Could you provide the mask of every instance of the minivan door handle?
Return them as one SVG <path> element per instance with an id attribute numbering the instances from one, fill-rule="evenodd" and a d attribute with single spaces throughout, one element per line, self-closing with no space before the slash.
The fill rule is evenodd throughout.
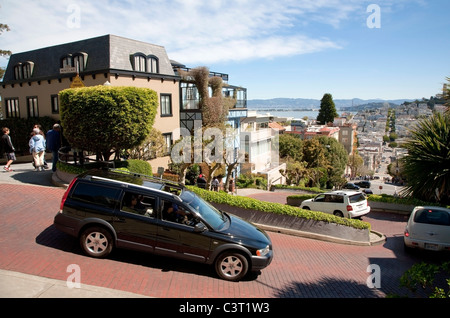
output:
<path id="1" fill-rule="evenodd" d="M 125 218 L 116 217 L 114 220 L 115 221 L 121 222 L 125 222 L 126 221 Z"/>

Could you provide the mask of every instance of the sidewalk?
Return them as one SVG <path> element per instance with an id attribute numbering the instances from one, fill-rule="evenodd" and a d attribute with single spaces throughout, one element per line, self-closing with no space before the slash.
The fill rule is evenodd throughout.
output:
<path id="1" fill-rule="evenodd" d="M 30 275 L 17 272 L 2 270 L 0 268 L 0 298 L 148 298 L 148 297 L 134 293 L 94 286 L 81 284 L 79 288 L 74 287 L 70 288 L 67 282 L 43 277 Z"/>

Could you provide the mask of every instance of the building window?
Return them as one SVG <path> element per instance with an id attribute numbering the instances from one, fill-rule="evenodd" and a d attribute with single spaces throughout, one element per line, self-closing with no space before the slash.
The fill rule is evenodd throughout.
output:
<path id="1" fill-rule="evenodd" d="M 16 80 L 20 80 L 23 79 L 22 64 L 23 63 L 18 63 L 14 68 L 14 72 L 15 78 Z"/>
<path id="2" fill-rule="evenodd" d="M 64 56 L 61 60 L 61 66 L 62 68 L 66 68 L 73 67 L 73 60 L 71 55 L 68 55 Z"/>
<path id="3" fill-rule="evenodd" d="M 33 71 L 34 67 L 34 63 L 30 61 L 28 61 L 22 65 L 22 71 L 24 80 L 25 79 L 31 78 L 32 76 Z"/>
<path id="4" fill-rule="evenodd" d="M 134 55 L 134 63 L 133 67 L 134 71 L 142 72 L 146 72 L 147 70 L 147 59 L 145 55 L 138 53 Z"/>
<path id="5" fill-rule="evenodd" d="M 80 73 L 84 71 L 85 69 L 87 58 L 87 54 L 85 53 L 78 53 L 73 56 L 73 66 L 76 67 L 78 73 Z"/>
<path id="6" fill-rule="evenodd" d="M 158 60 L 157 58 L 153 56 L 149 56 L 148 59 L 149 67 L 148 72 L 153 73 L 159 73 L 158 66 Z"/>
<path id="7" fill-rule="evenodd" d="M 52 113 L 54 114 L 58 114 L 59 112 L 59 102 L 58 95 L 51 95 L 51 101 Z"/>
<path id="8" fill-rule="evenodd" d="M 30 118 L 39 117 L 38 104 L 38 98 L 35 96 L 31 97 L 27 97 L 28 116 Z"/>
<path id="9" fill-rule="evenodd" d="M 199 95 L 196 86 L 193 84 L 183 82 L 185 83 L 181 83 L 181 89 L 182 105 L 181 103 L 182 110 L 186 110 L 199 109 Z"/>
<path id="10" fill-rule="evenodd" d="M 169 94 L 161 94 L 160 99 L 161 111 L 161 115 L 162 117 L 167 116 L 172 116 L 171 96 L 170 94 Z"/>
<path id="11" fill-rule="evenodd" d="M 19 99 L 17 98 L 11 98 L 9 99 L 5 99 L 6 111 L 6 118 L 18 118 L 20 117 L 19 106 Z"/>
<path id="12" fill-rule="evenodd" d="M 166 155 L 170 154 L 172 143 L 172 133 L 166 133 L 162 135 L 165 141 L 165 145 L 164 154 Z"/>

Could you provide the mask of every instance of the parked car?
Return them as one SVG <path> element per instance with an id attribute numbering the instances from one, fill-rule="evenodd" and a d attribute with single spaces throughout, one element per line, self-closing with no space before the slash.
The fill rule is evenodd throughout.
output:
<path id="1" fill-rule="evenodd" d="M 370 181 L 362 180 L 364 181 L 360 181 L 353 183 L 356 185 L 360 187 L 361 188 L 369 188 L 371 187 L 371 183 Z"/>
<path id="2" fill-rule="evenodd" d="M 361 191 L 367 195 L 373 194 L 373 191 L 372 190 L 367 188 L 363 188 Z"/>
<path id="3" fill-rule="evenodd" d="M 450 209 L 432 206 L 416 206 L 412 212 L 407 223 L 404 234 L 404 244 L 406 249 L 408 250 L 412 248 L 437 251 L 450 251 Z"/>
<path id="4" fill-rule="evenodd" d="M 305 209 L 333 214 L 340 217 L 353 218 L 360 217 L 369 213 L 371 210 L 365 195 L 361 192 L 357 191 L 340 191 L 334 191 L 317 195 L 316 198 L 305 200 L 301 203 L 300 208 Z"/>
<path id="5" fill-rule="evenodd" d="M 346 185 L 342 188 L 344 189 L 359 190 L 360 188 L 359 186 L 353 183 L 346 183 Z"/>
<path id="6" fill-rule="evenodd" d="M 86 255 L 97 258 L 107 257 L 116 248 L 131 249 L 214 265 L 216 272 L 222 279 L 233 281 L 241 280 L 247 273 L 259 271 L 270 264 L 273 257 L 272 244 L 268 235 L 264 231 L 245 221 L 228 213 L 217 209 L 179 183 L 112 169 L 89 171 L 78 176 L 72 181 L 62 198 L 60 209 L 54 219 L 54 225 L 60 230 L 78 238 L 81 247 Z"/>

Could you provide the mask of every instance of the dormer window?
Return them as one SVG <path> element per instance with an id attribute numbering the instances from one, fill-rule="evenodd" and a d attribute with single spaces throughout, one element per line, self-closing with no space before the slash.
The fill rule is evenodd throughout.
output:
<path id="1" fill-rule="evenodd" d="M 14 68 L 14 75 L 16 80 L 18 80 L 27 79 L 32 77 L 34 67 L 34 63 L 30 61 L 28 61 L 24 63 L 17 63 Z"/>
<path id="2" fill-rule="evenodd" d="M 19 80 L 23 79 L 22 64 L 23 63 L 19 63 L 15 65 L 14 70 L 15 79 L 18 80 Z"/>
<path id="3" fill-rule="evenodd" d="M 64 56 L 61 60 L 61 66 L 62 68 L 66 68 L 73 67 L 73 62 L 72 55 L 71 54 Z"/>
<path id="4" fill-rule="evenodd" d="M 146 56 L 145 54 L 141 53 L 136 53 L 131 56 L 131 58 L 132 66 L 134 71 L 140 72 L 155 73 L 159 73 L 159 67 L 158 58 L 152 55 Z"/>
<path id="5" fill-rule="evenodd" d="M 88 54 L 83 52 L 77 52 L 79 53 L 72 54 L 68 54 L 62 57 L 61 60 L 61 68 L 63 69 L 67 69 L 74 68 L 73 72 L 81 73 L 85 70 L 87 63 Z"/>
<path id="6" fill-rule="evenodd" d="M 134 71 L 142 72 L 146 72 L 147 68 L 147 59 L 145 55 L 138 53 L 134 55 Z"/>
<path id="7" fill-rule="evenodd" d="M 33 73 L 34 65 L 34 63 L 30 61 L 28 61 L 22 65 L 23 78 L 26 79 L 31 78 Z"/>
<path id="8" fill-rule="evenodd" d="M 84 71 L 86 67 L 87 61 L 87 54 L 82 52 L 74 54 L 73 59 L 73 66 L 77 68 L 78 73 L 80 73 Z"/>
<path id="9" fill-rule="evenodd" d="M 148 56 L 148 61 L 149 67 L 148 72 L 153 73 L 159 73 L 158 60 L 155 56 Z"/>

